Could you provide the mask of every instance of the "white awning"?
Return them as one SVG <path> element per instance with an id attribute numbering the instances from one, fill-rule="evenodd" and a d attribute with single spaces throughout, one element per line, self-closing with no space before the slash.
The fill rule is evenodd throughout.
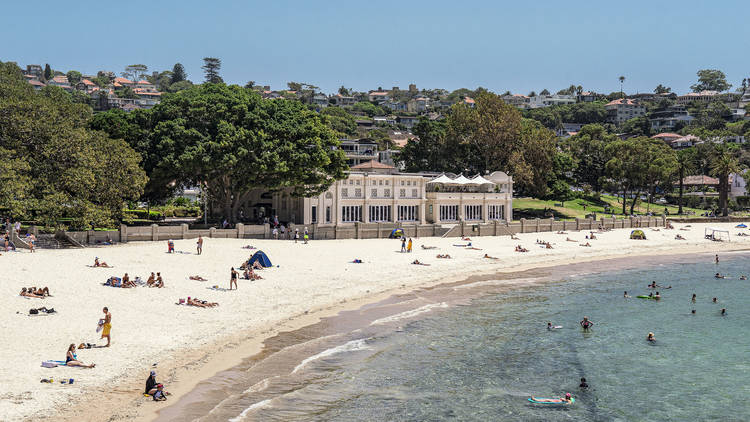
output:
<path id="1" fill-rule="evenodd" d="M 476 185 L 477 183 L 470 180 L 461 174 L 456 178 L 452 180 L 453 184 L 462 185 Z"/>
<path id="2" fill-rule="evenodd" d="M 443 174 L 438 177 L 434 179 L 428 181 L 427 183 L 436 183 L 449 184 L 454 183 L 452 182 L 454 181 L 444 174 Z"/>
<path id="3" fill-rule="evenodd" d="M 491 184 L 494 185 L 495 183 L 488 180 L 482 177 L 481 175 L 478 175 L 471 179 L 470 178 L 471 182 L 481 185 L 487 184 Z"/>

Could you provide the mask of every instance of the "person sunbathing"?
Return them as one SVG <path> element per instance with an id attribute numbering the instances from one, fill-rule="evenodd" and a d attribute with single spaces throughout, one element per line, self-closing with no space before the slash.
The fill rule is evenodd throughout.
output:
<path id="1" fill-rule="evenodd" d="M 21 296 L 33 298 L 44 298 L 44 296 L 42 295 L 38 295 L 34 292 L 29 291 L 28 289 L 24 287 L 19 294 Z"/>
<path id="2" fill-rule="evenodd" d="M 435 256 L 437 257 L 435 258 L 446 259 L 451 259 L 451 256 L 448 254 L 439 254 Z"/>
<path id="3" fill-rule="evenodd" d="M 38 289 L 34 286 L 27 290 L 37 295 L 40 295 L 44 297 L 49 296 L 50 296 L 49 288 L 47 287 L 42 288 Z"/>
<path id="4" fill-rule="evenodd" d="M 577 242 L 577 241 L 568 237 L 566 237 L 566 241 L 571 242 Z"/>
<path id="5" fill-rule="evenodd" d="M 579 244 L 579 246 L 587 247 L 591 247 L 591 244 L 588 242 L 584 243 L 586 244 Z"/>
<path id="6" fill-rule="evenodd" d="M 260 262 L 259 261 L 255 261 L 252 265 L 252 269 L 256 269 L 261 270 L 265 268 L 260 264 Z"/>
<path id="7" fill-rule="evenodd" d="M 524 248 L 520 245 L 518 245 L 515 247 L 515 251 L 518 252 L 528 252 L 528 249 Z"/>
<path id="8" fill-rule="evenodd" d="M 120 278 L 115 276 L 111 276 L 104 284 L 106 286 L 117 287 L 121 287 L 122 283 L 122 282 Z"/>
<path id="9" fill-rule="evenodd" d="M 133 288 L 137 287 L 134 281 L 130 280 L 128 273 L 125 273 L 122 279 L 122 288 Z"/>
<path id="10" fill-rule="evenodd" d="M 363 263 L 363 260 L 359 259 L 360 258 L 356 258 L 352 261 L 350 262 L 358 264 L 360 263 Z"/>
<path id="11" fill-rule="evenodd" d="M 95 260 L 93 266 L 94 267 L 110 268 L 110 266 L 105 262 L 100 262 L 98 257 L 95 257 Z"/>
<path id="12" fill-rule="evenodd" d="M 491 259 L 493 260 L 497 260 L 500 258 L 489 256 L 488 254 L 484 254 L 483 258 Z"/>
<path id="13" fill-rule="evenodd" d="M 208 281 L 208 280 L 198 275 L 193 275 L 195 276 L 189 276 L 190 281 L 191 280 L 202 281 Z"/>
<path id="14" fill-rule="evenodd" d="M 471 241 L 471 239 L 467 237 L 462 237 L 461 240 L 466 241 Z"/>
<path id="15" fill-rule="evenodd" d="M 684 237 L 679 234 L 678 233 L 675 237 L 675 240 L 687 240 Z"/>
<path id="16" fill-rule="evenodd" d="M 419 261 L 419 260 L 415 260 L 411 263 L 415 265 L 429 266 L 431 264 L 426 264 Z"/>
<path id="17" fill-rule="evenodd" d="M 433 246 L 429 246 L 421 245 L 421 247 L 424 251 L 425 250 L 437 249 L 437 247 Z"/>
<path id="18" fill-rule="evenodd" d="M 162 288 L 164 287 L 164 282 L 161 275 L 160 276 L 160 272 L 157 272 L 157 276 L 156 280 L 151 287 Z"/>
<path id="19" fill-rule="evenodd" d="M 558 231 L 557 234 L 569 234 L 566 232 L 562 231 Z"/>
<path id="20" fill-rule="evenodd" d="M 550 244 L 552 243 L 546 242 L 545 244 L 545 248 L 548 249 L 553 249 L 552 245 Z"/>
<path id="21" fill-rule="evenodd" d="M 93 368 L 97 365 L 93 364 L 87 365 L 81 361 L 78 360 L 75 352 L 76 348 L 75 344 L 70 344 L 69 348 L 66 355 L 66 366 L 73 367 L 73 366 L 77 367 L 88 368 Z"/>
<path id="22" fill-rule="evenodd" d="M 218 303 L 212 303 L 195 298 L 188 297 L 187 300 L 187 305 L 205 308 L 218 306 Z"/>
<path id="23" fill-rule="evenodd" d="M 246 249 L 251 249 L 249 250 L 257 249 L 254 246 L 250 245 L 246 245 L 241 248 Z"/>

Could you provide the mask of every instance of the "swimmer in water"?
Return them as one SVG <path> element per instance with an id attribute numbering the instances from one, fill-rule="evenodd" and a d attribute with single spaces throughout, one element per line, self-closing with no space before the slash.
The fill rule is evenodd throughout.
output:
<path id="1" fill-rule="evenodd" d="M 717 299 L 715 296 L 712 300 L 713 303 L 717 303 Z"/>
<path id="2" fill-rule="evenodd" d="M 719 264 L 719 257 L 717 253 L 715 256 L 715 263 L 718 264 Z"/>
<path id="3" fill-rule="evenodd" d="M 628 295 L 627 291 L 626 292 L 625 290 L 624 295 L 623 297 L 625 298 L 629 298 L 632 297 Z"/>
<path id="4" fill-rule="evenodd" d="M 741 280 L 746 280 L 748 279 L 746 275 L 742 275 L 738 278 Z"/>
<path id="5" fill-rule="evenodd" d="M 550 323 L 552 322 L 548 322 L 547 327 L 548 330 L 552 330 L 553 328 L 552 324 Z"/>
<path id="6" fill-rule="evenodd" d="M 588 317 L 584 316 L 582 321 L 580 321 L 580 325 L 583 327 L 584 331 L 588 331 L 594 324 L 593 322 L 588 319 Z"/>
<path id="7" fill-rule="evenodd" d="M 716 273 L 714 277 L 718 279 L 722 279 L 726 278 L 726 276 L 719 274 L 721 273 Z"/>
<path id="8" fill-rule="evenodd" d="M 726 315 L 726 309 L 724 308 L 721 309 L 721 314 L 722 316 Z"/>
<path id="9" fill-rule="evenodd" d="M 661 298 L 661 297 L 658 291 L 657 291 L 655 295 L 653 296 L 655 300 L 660 300 Z"/>
<path id="10" fill-rule="evenodd" d="M 654 334 L 651 332 L 649 332 L 647 337 L 647 341 L 654 342 L 655 340 Z"/>
<path id="11" fill-rule="evenodd" d="M 582 377 L 581 380 L 580 385 L 579 383 L 579 388 L 583 389 L 587 389 L 589 386 L 586 381 L 586 378 Z"/>
<path id="12" fill-rule="evenodd" d="M 696 294 L 693 294 L 692 297 L 691 301 L 694 302 L 696 302 Z"/>
<path id="13" fill-rule="evenodd" d="M 691 312 L 692 315 L 695 315 L 696 314 L 696 310 L 694 308 Z"/>

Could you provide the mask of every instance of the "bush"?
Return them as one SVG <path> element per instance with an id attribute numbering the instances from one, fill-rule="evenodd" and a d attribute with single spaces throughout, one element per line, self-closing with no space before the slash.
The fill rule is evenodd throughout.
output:
<path id="1" fill-rule="evenodd" d="M 130 209 L 123 211 L 123 220 L 125 221 L 137 219 L 146 219 L 152 221 L 159 221 L 164 219 L 164 215 L 160 212 L 156 211 L 150 211 L 143 209 Z"/>

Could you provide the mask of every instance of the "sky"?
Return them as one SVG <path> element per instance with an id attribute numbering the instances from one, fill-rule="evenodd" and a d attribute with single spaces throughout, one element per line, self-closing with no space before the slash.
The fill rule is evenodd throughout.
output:
<path id="1" fill-rule="evenodd" d="M 57 71 L 79 70 L 86 75 L 109 69 L 119 74 L 127 64 L 144 63 L 152 70 L 168 70 L 177 62 L 184 64 L 190 80 L 202 81 L 202 57 L 219 57 L 222 61 L 221 75 L 227 83 L 243 84 L 250 80 L 282 90 L 288 81 L 307 82 L 332 94 L 342 85 L 360 91 L 397 86 L 405 90 L 413 82 L 419 88 L 472 89 L 481 86 L 499 93 L 507 91 L 524 94 L 546 88 L 553 92 L 573 84 L 601 93 L 620 91 L 619 75 L 625 76 L 625 92 L 650 92 L 660 83 L 679 93 L 688 92 L 698 69 L 715 68 L 724 71 L 735 88 L 750 74 L 750 0 L 703 1 L 681 0 L 582 1 L 572 0 L 503 1 L 381 0 L 256 1 L 130 0 L 126 2 L 67 2 L 40 0 L 30 3 L 7 0 L 0 10 L 0 61 L 16 61 L 19 65 L 48 63 Z"/>

